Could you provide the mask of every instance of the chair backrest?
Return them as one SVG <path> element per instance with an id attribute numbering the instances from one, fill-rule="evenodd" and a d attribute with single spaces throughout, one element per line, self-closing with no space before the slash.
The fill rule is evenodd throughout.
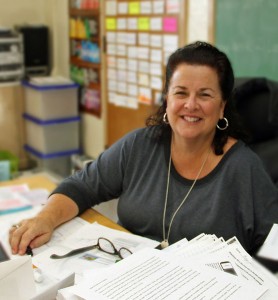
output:
<path id="1" fill-rule="evenodd" d="M 251 139 L 249 145 L 259 156 L 262 160 L 273 181 L 278 185 L 278 82 L 263 78 L 236 78 L 235 83 L 235 91 L 234 96 L 235 106 L 242 119 L 244 124 L 251 134 Z"/>

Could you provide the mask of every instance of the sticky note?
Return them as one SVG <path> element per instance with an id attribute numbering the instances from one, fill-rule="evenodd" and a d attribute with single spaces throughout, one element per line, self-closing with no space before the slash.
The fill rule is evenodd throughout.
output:
<path id="1" fill-rule="evenodd" d="M 109 30 L 115 30 L 116 28 L 116 18 L 106 18 L 106 29 Z"/>
<path id="2" fill-rule="evenodd" d="M 171 17 L 167 17 L 163 19 L 163 31 L 168 32 L 177 32 L 177 18 Z"/>
<path id="3" fill-rule="evenodd" d="M 147 17 L 140 17 L 142 18 L 138 18 L 138 29 L 141 30 L 149 30 L 150 28 L 150 19 Z"/>
<path id="4" fill-rule="evenodd" d="M 128 10 L 129 14 L 140 14 L 140 3 L 138 2 L 132 2 L 128 4 L 130 5 L 129 6 Z"/>

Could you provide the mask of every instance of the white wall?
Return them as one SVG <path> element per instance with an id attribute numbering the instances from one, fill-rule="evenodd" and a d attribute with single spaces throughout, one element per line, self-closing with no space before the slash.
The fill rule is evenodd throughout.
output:
<path id="1" fill-rule="evenodd" d="M 44 0 L 16 0 L 10 1 L 0 0 L 0 8 L 1 6 L 0 15 L 0 26 L 12 27 L 16 24 L 28 23 L 45 24 L 45 4 L 48 2 Z"/>

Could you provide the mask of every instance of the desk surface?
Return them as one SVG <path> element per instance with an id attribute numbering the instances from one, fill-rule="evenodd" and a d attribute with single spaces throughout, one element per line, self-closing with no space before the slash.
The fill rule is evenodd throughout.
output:
<path id="1" fill-rule="evenodd" d="M 8 181 L 4 181 L 0 182 L 0 186 L 4 186 L 22 184 L 28 184 L 28 185 L 30 189 L 40 188 L 47 189 L 50 193 L 56 186 L 56 185 L 47 175 L 43 174 L 34 174 L 36 175 L 25 176 L 27 177 L 22 177 Z"/>
<path id="2" fill-rule="evenodd" d="M 27 177 L 24 177 L 8 181 L 0 182 L 0 186 L 4 186 L 22 184 L 27 184 L 30 189 L 40 188 L 44 188 L 48 190 L 50 193 L 56 186 L 56 185 L 47 175 L 41 174 L 34 174 L 36 175 L 31 175 Z M 110 228 L 124 231 L 128 231 L 122 227 L 101 214 L 95 210 L 93 209 L 89 209 L 79 216 L 90 223 L 97 222 L 102 225 L 106 226 Z"/>

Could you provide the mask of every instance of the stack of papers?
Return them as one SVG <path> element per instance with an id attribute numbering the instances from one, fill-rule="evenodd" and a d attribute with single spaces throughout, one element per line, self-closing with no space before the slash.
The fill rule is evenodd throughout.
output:
<path id="1" fill-rule="evenodd" d="M 93 245 L 97 245 L 98 238 L 103 237 L 111 241 L 117 249 L 124 247 L 135 253 L 145 248 L 153 248 L 160 244 L 156 241 L 129 233 L 112 229 L 95 223 L 82 226 L 77 230 L 66 238 L 61 242 L 57 243 L 52 242 L 52 245 L 37 255 L 34 256 L 33 263 L 42 270 L 46 270 L 57 276 L 70 272 L 75 272 L 75 283 L 82 281 L 84 272 L 88 270 L 98 270 L 118 262 L 119 256 L 108 254 L 96 248 L 92 250 L 84 252 L 74 256 L 62 259 L 50 259 L 51 254 L 55 254 L 62 255 L 74 249 Z"/>
<path id="2" fill-rule="evenodd" d="M 23 184 L 24 185 L 16 185 L 5 187 L 0 187 L 0 216 L 11 213 L 15 213 L 26 210 L 31 209 L 33 206 L 45 204 L 46 201 L 49 194 L 48 190 L 40 189 L 34 190 L 30 190 L 27 185 Z"/>
<path id="3" fill-rule="evenodd" d="M 260 249 L 258 253 L 258 256 L 272 260 L 278 261 L 278 224 L 274 224 L 267 238 L 264 243 Z"/>
<path id="4" fill-rule="evenodd" d="M 70 285 L 77 284 L 83 280 L 84 276 L 88 270 L 98 270 L 105 269 L 108 265 L 113 265 L 119 260 L 118 256 L 105 253 L 96 249 L 63 259 L 57 260 L 49 258 L 51 254 L 63 254 L 69 251 L 77 248 L 96 244 L 99 237 L 103 237 L 112 241 L 116 248 L 125 247 L 129 249 L 134 253 L 146 248 L 155 247 L 160 243 L 149 239 L 129 233 L 111 229 L 95 223 L 91 224 L 78 217 L 77 217 L 63 224 L 55 230 L 50 241 L 44 245 L 33 250 L 34 255 L 32 258 L 32 262 L 40 271 L 43 277 L 43 281 L 35 284 L 36 288 L 36 295 L 33 299 L 54 299 L 54 297 L 47 297 L 44 295 L 57 294 L 58 290 Z M 6 234 L 0 233 L 1 240 L 5 249 L 9 254 L 12 259 L 17 260 L 19 255 L 12 256 L 10 252 L 8 238 L 8 226 L 9 220 L 0 220 L 0 226 L 5 229 Z M 24 218 L 32 216 L 34 212 L 30 210 L 28 211 L 19 213 L 21 220 L 23 217 L 23 213 L 25 214 Z"/>
<path id="5" fill-rule="evenodd" d="M 161 251 L 154 249 L 144 249 L 115 264 L 100 270 L 91 270 L 84 273 L 83 280 L 74 286 L 59 291 L 57 299 L 68 299 L 69 295 L 73 299 L 118 299 L 122 300 L 143 299 L 196 299 L 236 299 L 277 299 L 278 291 L 278 279 L 250 257 L 235 238 L 226 241 L 213 235 L 203 234 L 190 241 L 183 240 Z"/>
<path id="6" fill-rule="evenodd" d="M 22 195 L 22 193 L 28 191 L 28 187 L 25 185 L 19 185 L 21 186 L 1 187 L 0 190 L 0 215 L 2 215 L 32 208 L 32 204 L 31 203 L 27 198 Z"/>

